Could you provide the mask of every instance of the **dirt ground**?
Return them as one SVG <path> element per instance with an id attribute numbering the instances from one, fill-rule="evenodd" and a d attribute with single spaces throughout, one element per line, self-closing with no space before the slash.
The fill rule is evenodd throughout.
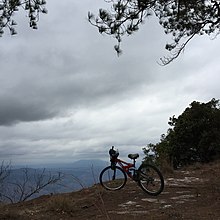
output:
<path id="1" fill-rule="evenodd" d="M 119 191 L 115 192 L 105 191 L 100 185 L 96 185 L 90 188 L 71 193 L 57 195 L 43 196 L 33 200 L 21 203 L 6 205 L 0 205 L 0 219 L 27 220 L 38 220 L 42 219 L 47 220 L 68 220 L 72 219 L 76 220 L 97 219 L 102 220 L 106 219 L 111 220 L 140 220 L 144 219 L 155 220 L 172 220 L 176 219 L 193 220 L 220 220 L 220 161 L 204 165 L 199 164 L 175 171 L 172 173 L 165 175 L 165 189 L 159 196 L 153 197 L 148 195 L 140 189 L 135 182 L 129 181 L 125 187 Z"/>

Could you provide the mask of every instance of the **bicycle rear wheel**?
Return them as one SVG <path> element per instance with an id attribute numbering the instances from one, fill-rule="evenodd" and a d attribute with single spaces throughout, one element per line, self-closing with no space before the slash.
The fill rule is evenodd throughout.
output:
<path id="1" fill-rule="evenodd" d="M 164 179 L 161 173 L 158 168 L 152 165 L 148 164 L 143 164 L 139 167 L 138 172 L 138 182 L 140 187 L 147 193 L 154 196 L 158 195 L 163 191 L 164 187 Z"/>
<path id="2" fill-rule="evenodd" d="M 111 166 L 107 166 L 109 167 L 104 168 L 101 172 L 99 177 L 100 183 L 105 189 L 115 191 L 113 190 L 118 190 L 124 187 L 126 183 L 127 179 L 126 173 L 120 168 L 121 167 L 115 166 L 113 169 Z"/>

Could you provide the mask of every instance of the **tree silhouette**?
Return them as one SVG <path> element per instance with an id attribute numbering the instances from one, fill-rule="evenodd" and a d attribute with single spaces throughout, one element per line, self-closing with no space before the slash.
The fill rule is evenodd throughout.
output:
<path id="1" fill-rule="evenodd" d="M 165 48 L 169 51 L 169 55 L 160 59 L 163 65 L 168 64 L 178 57 L 191 39 L 196 35 L 212 35 L 215 37 L 219 34 L 220 26 L 220 0 L 151 0 L 103 0 L 111 6 L 109 10 L 103 9 L 99 9 L 99 12 L 97 16 L 90 12 L 88 14 L 88 19 L 91 24 L 98 28 L 98 31 L 102 34 L 112 35 L 117 41 L 117 45 L 115 45 L 115 49 L 119 56 L 121 52 L 121 43 L 123 35 L 130 35 L 137 31 L 142 23 L 150 16 L 155 15 L 158 19 L 159 24 L 162 26 L 166 34 L 172 35 L 172 42 L 166 44 Z"/>
<path id="2" fill-rule="evenodd" d="M 172 41 L 166 44 L 165 49 L 169 51 L 169 55 L 162 58 L 161 59 L 162 66 L 168 64 L 178 57 L 192 38 L 196 35 L 208 35 L 214 38 L 219 34 L 220 28 L 220 0 L 102 0 L 110 5 L 110 9 L 99 9 L 99 12 L 97 16 L 90 12 L 88 14 L 88 19 L 91 24 L 98 28 L 98 31 L 102 34 L 112 35 L 117 41 L 117 43 L 114 47 L 118 55 L 122 53 L 121 46 L 121 42 L 124 35 L 130 35 L 139 30 L 140 26 L 148 17 L 153 15 L 157 17 L 159 23 L 163 28 L 166 34 L 172 35 Z M 47 13 L 47 9 L 45 8 L 46 0 L 0 0 L 0 36 L 4 35 L 4 29 L 8 28 L 12 36 L 13 35 L 17 34 L 15 27 L 17 23 L 13 18 L 20 8 L 26 11 L 29 19 L 29 24 L 31 28 L 36 29 L 40 13 Z"/>
<path id="3" fill-rule="evenodd" d="M 42 13 L 47 13 L 47 9 L 45 7 L 46 1 L 44 0 L 0 0 L 0 38 L 4 33 L 4 29 L 7 28 L 9 29 L 11 35 L 16 35 L 17 33 L 15 27 L 17 23 L 13 18 L 17 11 L 18 13 L 19 9 L 24 9 L 27 13 L 29 20 L 29 24 L 31 28 L 36 29 L 37 29 L 37 23 L 39 19 L 39 14 Z"/>
<path id="4" fill-rule="evenodd" d="M 154 147 L 159 156 L 167 158 L 175 167 L 195 162 L 208 162 L 220 158 L 220 109 L 219 100 L 213 99 L 206 103 L 202 103 L 194 101 L 185 110 L 179 117 L 170 117 L 168 124 L 172 127 L 168 129 L 168 130 L 166 135 L 162 135 L 160 142 L 155 145 Z"/>

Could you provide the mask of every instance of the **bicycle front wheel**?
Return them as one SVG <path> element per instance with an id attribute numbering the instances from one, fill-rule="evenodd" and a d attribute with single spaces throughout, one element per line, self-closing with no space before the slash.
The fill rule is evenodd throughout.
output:
<path id="1" fill-rule="evenodd" d="M 126 173 L 119 167 L 117 166 L 113 167 L 109 166 L 105 168 L 101 171 L 99 178 L 100 182 L 100 183 L 105 189 L 115 191 L 113 190 L 118 190 L 124 187 L 126 183 L 127 179 Z"/>
<path id="2" fill-rule="evenodd" d="M 147 193 L 154 196 L 158 195 L 163 191 L 164 187 L 164 179 L 161 173 L 158 168 L 152 165 L 148 164 L 143 164 L 139 167 L 138 172 L 138 182 L 140 187 Z"/>

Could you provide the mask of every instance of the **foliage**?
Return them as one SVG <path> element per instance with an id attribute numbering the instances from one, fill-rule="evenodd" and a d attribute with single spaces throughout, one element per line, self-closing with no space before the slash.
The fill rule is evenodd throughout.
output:
<path id="1" fill-rule="evenodd" d="M 145 155 L 145 156 L 143 160 L 144 162 L 152 164 L 153 163 L 154 163 L 157 156 L 155 150 L 155 145 L 151 143 L 149 144 L 145 147 L 144 146 L 143 151 Z"/>
<path id="2" fill-rule="evenodd" d="M 119 42 L 115 45 L 115 49 L 118 55 L 122 52 L 120 46 L 123 36 L 132 34 L 139 29 L 140 25 L 150 16 L 155 15 L 158 19 L 159 24 L 162 26 L 166 34 L 171 34 L 174 40 L 170 43 L 166 44 L 165 48 L 171 53 L 168 57 L 161 58 L 162 64 L 168 64 L 178 57 L 190 40 L 196 35 L 202 35 L 204 34 L 216 36 L 219 32 L 220 28 L 220 2 L 217 0 L 168 0 L 170 1 L 164 0 L 103 0 L 111 5 L 111 10 L 99 9 L 99 13 L 97 17 L 89 11 L 88 15 L 88 19 L 91 24 L 97 27 L 100 33 L 102 33 L 113 36 Z"/>
<path id="3" fill-rule="evenodd" d="M 117 41 L 117 45 L 114 47 L 118 55 L 122 52 L 120 45 L 124 35 L 130 35 L 139 30 L 140 25 L 149 17 L 153 15 L 157 17 L 159 23 L 163 28 L 166 34 L 172 35 L 172 42 L 166 44 L 165 48 L 168 50 L 170 55 L 165 57 L 161 58 L 162 64 L 168 64 L 178 57 L 190 40 L 196 35 L 211 35 L 215 37 L 219 34 L 220 26 L 220 4 L 219 0 L 168 0 L 103 0 L 111 6 L 109 10 L 100 8 L 97 16 L 90 12 L 88 14 L 88 19 L 91 24 L 97 27 L 100 33 L 113 36 Z M 29 24 L 31 28 L 36 29 L 40 13 L 47 13 L 47 9 L 45 8 L 46 0 L 0 0 L 0 36 L 4 35 L 4 29 L 8 28 L 11 35 L 17 34 L 15 27 L 17 23 L 14 19 L 14 15 L 21 9 L 26 10 L 29 20 Z"/>
<path id="4" fill-rule="evenodd" d="M 206 103 L 202 103 L 194 101 L 185 110 L 178 118 L 174 117 L 176 116 L 170 117 L 168 124 L 172 127 L 168 129 L 166 136 L 164 133 L 161 137 L 160 142 L 154 145 L 154 149 L 159 157 L 165 158 L 175 167 L 182 165 L 188 164 L 194 162 L 208 162 L 218 158 L 220 158 L 220 115 L 219 100 L 212 99 L 212 100 Z"/>
<path id="5" fill-rule="evenodd" d="M 29 19 L 29 24 L 31 28 L 36 29 L 37 29 L 37 23 L 39 19 L 39 14 L 42 13 L 47 13 L 47 9 L 45 7 L 46 1 L 44 0 L 0 0 L 0 38 L 4 33 L 4 29 L 7 28 L 9 29 L 11 35 L 13 35 L 17 34 L 15 27 L 17 23 L 12 17 L 18 12 L 20 8 L 26 11 Z"/>

